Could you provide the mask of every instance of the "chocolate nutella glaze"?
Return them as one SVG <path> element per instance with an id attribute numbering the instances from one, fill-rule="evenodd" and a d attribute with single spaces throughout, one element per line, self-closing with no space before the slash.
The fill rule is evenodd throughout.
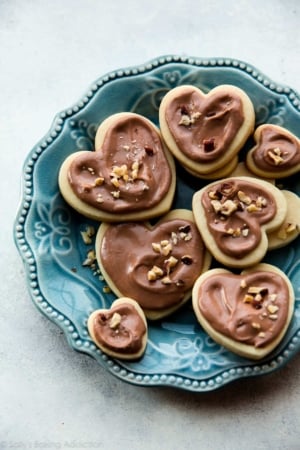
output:
<path id="1" fill-rule="evenodd" d="M 265 125 L 261 132 L 260 139 L 253 153 L 253 159 L 256 165 L 259 169 L 274 172 L 291 169 L 296 165 L 300 163 L 300 146 L 298 141 L 290 133 L 282 131 L 282 133 L 278 127 L 274 127 L 271 125 Z"/>
<path id="2" fill-rule="evenodd" d="M 95 316 L 93 324 L 93 328 L 96 341 L 97 341 L 108 349 L 123 354 L 128 354 L 137 353 L 142 348 L 143 342 L 143 338 L 146 332 L 146 327 L 144 322 L 133 305 L 125 303 L 114 307 L 107 311 L 104 311 Z"/>
<path id="3" fill-rule="evenodd" d="M 182 301 L 186 293 L 191 289 L 203 266 L 205 249 L 202 239 L 194 223 L 180 219 L 173 219 L 161 223 L 153 229 L 147 228 L 144 224 L 134 223 L 115 224 L 107 229 L 104 235 L 101 248 L 99 249 L 101 261 L 108 275 L 116 286 L 120 286 L 123 295 L 133 298 L 138 302 L 143 309 L 154 310 L 162 310 L 176 305 Z"/>
<path id="4" fill-rule="evenodd" d="M 217 93 L 206 96 L 200 95 L 198 91 L 187 86 L 185 90 L 179 97 L 173 99 L 170 103 L 166 111 L 166 120 L 171 133 L 181 151 L 189 158 L 197 162 L 204 163 L 210 163 L 214 161 L 224 154 L 230 145 L 244 121 L 243 105 L 239 97 L 225 92 L 223 94 Z"/>
<path id="5" fill-rule="evenodd" d="M 213 275 L 205 279 L 198 292 L 198 306 L 203 316 L 215 330 L 236 341 L 258 347 L 265 347 L 280 334 L 287 320 L 289 304 L 289 290 L 283 278 L 278 274 L 266 271 L 259 271 L 245 275 L 223 274 Z"/>
<path id="6" fill-rule="evenodd" d="M 143 210 L 157 205 L 168 192 L 171 182 L 172 173 L 162 147 L 162 143 L 159 136 L 142 117 L 131 118 L 121 118 L 118 123 L 107 130 L 101 149 L 95 152 L 87 152 L 77 156 L 71 164 L 68 175 L 70 185 L 78 198 L 92 206 L 108 212 L 131 212 Z"/>
<path id="7" fill-rule="evenodd" d="M 239 259 L 244 257 L 257 247 L 261 239 L 261 225 L 270 221 L 275 216 L 277 208 L 274 197 L 265 189 L 260 185 L 243 180 L 231 180 L 217 183 L 207 188 L 202 197 L 202 203 L 205 213 L 208 227 L 216 242 L 219 249 L 225 254 Z"/>

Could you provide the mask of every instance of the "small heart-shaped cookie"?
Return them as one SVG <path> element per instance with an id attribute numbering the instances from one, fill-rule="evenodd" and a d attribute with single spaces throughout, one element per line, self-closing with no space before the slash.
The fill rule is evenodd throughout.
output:
<path id="1" fill-rule="evenodd" d="M 237 275 L 225 269 L 212 269 L 201 275 L 195 283 L 193 290 L 193 308 L 199 322 L 207 333 L 217 342 L 233 352 L 245 357 L 253 359 L 261 359 L 272 351 L 280 343 L 286 332 L 292 317 L 294 305 L 294 292 L 291 283 L 286 275 L 277 267 L 267 264 L 260 264 Z"/>
<path id="2" fill-rule="evenodd" d="M 131 222 L 116 224 L 101 223 L 96 238 L 96 255 L 100 269 L 112 291 L 118 296 L 130 297 L 136 300 L 142 308 L 149 319 L 158 319 L 170 314 L 177 309 L 190 298 L 194 282 L 203 271 L 207 270 L 210 264 L 211 258 L 205 247 L 202 239 L 195 224 L 192 212 L 187 210 L 173 210 L 155 224 Z"/>
<path id="3" fill-rule="evenodd" d="M 89 316 L 87 324 L 89 333 L 92 339 L 99 348 L 105 353 L 117 358 L 124 359 L 136 359 L 142 356 L 145 350 L 147 342 L 147 322 L 143 311 L 140 307 L 137 302 L 130 298 L 120 298 L 113 302 L 110 309 L 100 309 L 95 311 Z"/>
<path id="4" fill-rule="evenodd" d="M 279 248 L 283 247 L 287 245 L 293 241 L 299 236 L 300 232 L 300 199 L 296 193 L 286 190 L 281 190 L 282 193 L 286 199 L 287 207 L 287 212 L 284 220 L 280 227 L 268 234 L 268 249 L 270 250 Z"/>
<path id="5" fill-rule="evenodd" d="M 159 114 L 160 127 L 162 135 L 171 152 L 187 170 L 198 176 L 203 176 L 213 179 L 226 176 L 232 171 L 237 162 L 236 158 L 237 154 L 253 131 L 255 116 L 253 105 L 247 94 L 241 89 L 231 85 L 219 85 L 206 94 L 195 86 L 185 85 L 170 90 L 164 97 L 160 105 Z"/>
<path id="6" fill-rule="evenodd" d="M 199 230 L 208 249 L 217 260 L 228 267 L 244 268 L 256 264 L 262 260 L 268 249 L 268 240 L 267 233 L 279 228 L 285 219 L 287 211 L 286 199 L 280 190 L 269 182 L 251 177 L 232 177 L 211 183 L 195 193 L 193 197 L 193 212 Z"/>
<path id="7" fill-rule="evenodd" d="M 283 127 L 271 124 L 264 124 L 255 129 L 254 137 L 256 144 L 247 154 L 246 163 L 251 171 L 257 175 L 262 177 L 280 179 L 294 174 L 300 171 L 300 139 Z"/>
<path id="8" fill-rule="evenodd" d="M 97 131 L 95 140 L 96 152 L 82 151 L 70 155 L 62 164 L 59 175 L 59 185 L 62 195 L 69 204 L 80 213 L 92 219 L 104 221 L 143 220 L 158 216 L 167 212 L 171 207 L 176 185 L 175 165 L 172 156 L 165 147 L 161 138 L 158 128 L 149 120 L 142 116 L 132 113 L 117 113 L 104 120 Z"/>

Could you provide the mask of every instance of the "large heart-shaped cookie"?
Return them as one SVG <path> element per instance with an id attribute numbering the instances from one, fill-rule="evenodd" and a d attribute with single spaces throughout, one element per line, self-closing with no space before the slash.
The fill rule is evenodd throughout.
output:
<path id="1" fill-rule="evenodd" d="M 293 134 L 285 128 L 271 124 L 264 124 L 255 129 L 254 137 L 256 144 L 247 154 L 246 162 L 250 170 L 254 173 L 259 176 L 278 179 L 292 175 L 300 171 L 300 140 Z"/>
<path id="2" fill-rule="evenodd" d="M 59 175 L 59 184 L 61 192 L 67 202 L 80 213 L 95 220 L 111 221 L 134 220 L 143 220 L 158 216 L 170 210 L 175 190 L 176 182 L 175 168 L 173 158 L 164 145 L 157 127 L 145 117 L 132 113 L 119 113 L 111 116 L 102 122 L 96 133 L 95 144 L 96 152 L 84 151 L 73 153 L 62 164 Z"/>
<path id="3" fill-rule="evenodd" d="M 254 110 L 251 100 L 243 90 L 231 85 L 219 85 L 206 94 L 194 86 L 185 85 L 174 88 L 165 95 L 160 105 L 159 116 L 161 132 L 166 143 L 170 150 L 186 169 L 197 175 L 213 179 L 227 176 L 233 169 L 232 165 L 235 160 L 237 154 L 253 131 L 255 117 Z M 226 167 L 229 162 L 230 168 Z"/>
<path id="4" fill-rule="evenodd" d="M 293 313 L 294 303 L 294 294 L 292 286 L 286 275 L 276 267 L 268 264 L 260 264 L 237 275 L 225 269 L 212 269 L 201 275 L 196 282 L 193 289 L 193 307 L 199 323 L 214 340 L 228 349 L 242 356 L 254 359 L 262 358 L 272 351 L 282 339 L 286 332 Z"/>
<path id="5" fill-rule="evenodd" d="M 145 312 L 147 318 L 156 319 L 163 317 L 174 311 L 190 298 L 191 292 L 194 282 L 203 271 L 207 270 L 210 264 L 211 258 L 195 225 L 192 212 L 187 210 L 173 210 L 155 224 L 131 222 L 116 224 L 101 224 L 96 237 L 96 255 L 101 271 L 112 290 L 116 295 L 130 297 L 137 301 Z"/>
<path id="6" fill-rule="evenodd" d="M 119 298 L 112 303 L 110 309 L 100 309 L 95 311 L 89 316 L 87 324 L 89 333 L 92 339 L 102 351 L 114 357 L 122 359 L 134 359 L 138 358 L 144 353 L 147 342 L 147 322 L 143 311 L 133 299 L 127 298 Z"/>
<path id="7" fill-rule="evenodd" d="M 280 227 L 286 217 L 287 209 L 286 199 L 280 190 L 269 182 L 251 177 L 230 177 L 209 184 L 194 194 L 193 199 L 193 211 L 198 228 L 208 249 L 219 262 L 230 267 L 244 268 L 256 264 L 262 260 L 268 249 L 268 233 Z"/>

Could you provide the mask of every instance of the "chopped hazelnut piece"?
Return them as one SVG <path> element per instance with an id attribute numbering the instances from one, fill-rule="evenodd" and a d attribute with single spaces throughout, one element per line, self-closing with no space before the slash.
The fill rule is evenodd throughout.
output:
<path id="1" fill-rule="evenodd" d="M 174 232 L 172 232 L 171 235 L 171 239 L 173 244 L 176 245 L 177 245 L 178 241 L 178 237 L 176 233 Z"/>
<path id="2" fill-rule="evenodd" d="M 244 289 L 245 288 L 247 287 L 247 283 L 246 283 L 245 279 L 242 279 L 240 285 L 240 287 Z"/>
<path id="3" fill-rule="evenodd" d="M 273 320 L 277 320 L 278 319 L 278 315 L 276 314 L 271 314 L 267 317 L 269 317 L 269 319 Z"/>
<path id="4" fill-rule="evenodd" d="M 285 240 L 288 236 L 291 233 L 297 230 L 297 225 L 295 224 L 289 223 L 285 223 L 279 230 L 277 234 L 277 237 L 280 239 Z"/>
<path id="5" fill-rule="evenodd" d="M 169 258 L 165 260 L 166 267 L 169 269 L 170 269 L 176 266 L 178 262 L 178 259 L 172 256 L 169 257 Z"/>
<path id="6" fill-rule="evenodd" d="M 104 199 L 103 201 L 103 196 L 100 194 L 98 194 L 96 198 L 97 203 L 103 203 Z"/>
<path id="7" fill-rule="evenodd" d="M 248 208 L 246 208 L 249 213 L 261 211 L 261 208 L 256 205 L 257 204 L 252 203 L 251 204 L 246 207 Z"/>
<path id="8" fill-rule="evenodd" d="M 187 109 L 182 115 L 181 119 L 178 124 L 181 125 L 185 126 L 189 126 L 193 124 L 198 120 L 201 115 L 201 113 L 199 112 L 195 112 L 189 115 Z"/>
<path id="9" fill-rule="evenodd" d="M 161 281 L 163 284 L 168 285 L 172 283 L 171 278 L 170 280 L 169 276 L 166 276 L 162 278 Z"/>
<path id="10" fill-rule="evenodd" d="M 104 182 L 104 178 L 102 177 L 97 177 L 94 182 L 95 186 L 102 186 Z"/>
<path id="11" fill-rule="evenodd" d="M 237 210 L 237 206 L 235 202 L 231 200 L 227 199 L 222 205 L 221 203 L 221 213 L 226 216 L 230 216 L 232 214 Z"/>
<path id="12" fill-rule="evenodd" d="M 261 325 L 260 324 L 256 322 L 252 322 L 251 325 L 254 329 L 260 329 L 261 327 Z"/>
<path id="13" fill-rule="evenodd" d="M 272 314 L 276 313 L 279 309 L 279 307 L 277 305 L 269 304 L 267 307 L 268 312 L 271 314 Z"/>
<path id="14" fill-rule="evenodd" d="M 213 200 L 220 200 L 220 196 L 219 196 L 217 191 L 209 191 L 208 193 L 208 197 Z"/>
<path id="15" fill-rule="evenodd" d="M 157 279 L 162 277 L 164 273 L 162 269 L 157 266 L 154 266 L 148 271 L 147 276 L 149 281 L 156 281 Z"/>
<path id="16" fill-rule="evenodd" d="M 112 177 L 111 182 L 113 185 L 113 186 L 117 188 L 120 187 L 120 183 L 118 179 L 117 178 L 113 178 Z"/>
<path id="17" fill-rule="evenodd" d="M 281 148 L 275 148 L 275 149 L 268 151 L 267 156 L 273 161 L 276 166 L 282 164 L 284 160 L 282 157 L 282 153 L 280 149 Z"/>
<path id="18" fill-rule="evenodd" d="M 261 196 L 259 196 L 256 201 L 256 203 L 255 203 L 258 208 L 261 208 L 267 206 L 267 199 L 265 197 Z"/>
<path id="19" fill-rule="evenodd" d="M 219 213 L 221 211 L 222 207 L 222 203 L 218 200 L 213 200 L 212 199 L 211 204 L 213 208 L 215 213 Z"/>
<path id="20" fill-rule="evenodd" d="M 92 239 L 91 239 L 94 235 L 95 234 L 95 230 L 93 226 L 88 226 L 85 231 L 81 231 L 81 235 L 84 243 L 86 244 L 90 244 L 92 243 Z"/>
<path id="21" fill-rule="evenodd" d="M 243 299 L 243 302 L 246 303 L 252 303 L 254 299 L 254 297 L 252 295 L 248 294 L 246 294 Z"/>
<path id="22" fill-rule="evenodd" d="M 156 253 L 160 253 L 161 251 L 161 245 L 158 243 L 152 243 L 152 248 Z"/>
<path id="23" fill-rule="evenodd" d="M 191 120 L 189 116 L 185 114 L 183 114 L 178 124 L 178 125 L 189 126 L 191 124 Z"/>
<path id="24" fill-rule="evenodd" d="M 249 228 L 244 228 L 242 231 L 242 235 L 243 237 L 247 237 L 249 234 Z"/>
<path id="25" fill-rule="evenodd" d="M 169 241 L 166 245 L 162 245 L 161 247 L 161 251 L 162 255 L 167 256 L 171 253 L 172 249 L 172 245 Z"/>
<path id="26" fill-rule="evenodd" d="M 258 337 L 263 338 L 265 337 L 265 332 L 259 332 L 258 335 Z"/>
<path id="27" fill-rule="evenodd" d="M 239 200 L 243 203 L 247 205 L 249 205 L 251 202 L 251 198 L 244 193 L 244 192 L 240 190 L 241 191 L 238 191 L 237 195 Z"/>
<path id="28" fill-rule="evenodd" d="M 109 324 L 110 328 L 114 329 L 118 327 L 120 325 L 122 317 L 121 316 L 119 313 L 115 312 L 112 317 Z"/>
<path id="29" fill-rule="evenodd" d="M 95 263 L 96 257 L 95 251 L 93 250 L 89 250 L 87 254 L 87 256 L 85 260 L 82 264 L 82 266 L 86 267 L 87 266 L 91 266 Z"/>
<path id="30" fill-rule="evenodd" d="M 112 191 L 111 194 L 113 197 L 113 198 L 118 199 L 120 198 L 120 191 L 119 190 L 117 191 Z"/>

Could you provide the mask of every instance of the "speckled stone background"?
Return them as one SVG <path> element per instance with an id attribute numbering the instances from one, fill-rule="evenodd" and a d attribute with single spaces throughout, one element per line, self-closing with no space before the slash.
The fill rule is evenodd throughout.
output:
<path id="1" fill-rule="evenodd" d="M 48 130 L 55 114 L 76 102 L 89 85 L 101 75 L 115 69 L 143 63 L 160 55 L 173 54 L 206 57 L 229 57 L 243 60 L 255 66 L 271 78 L 300 92 L 299 63 L 300 39 L 300 5 L 298 0 L 229 0 L 225 1 L 157 0 L 150 2 L 133 1 L 69 0 L 46 2 L 39 0 L 0 0 L 0 53 L 1 69 L 0 134 L 1 154 L 0 200 L 1 220 L 0 246 L 1 282 L 0 397 L 0 448 L 41 449 L 109 449 L 224 450 L 272 449 L 295 450 L 300 447 L 300 359 L 299 354 L 281 370 L 270 375 L 235 382 L 219 390 L 203 394 L 165 388 L 141 388 L 124 383 L 105 371 L 93 360 L 70 349 L 61 331 L 36 310 L 28 294 L 23 266 L 13 242 L 13 223 L 20 196 L 20 179 L 23 162 L 29 151 Z"/>

